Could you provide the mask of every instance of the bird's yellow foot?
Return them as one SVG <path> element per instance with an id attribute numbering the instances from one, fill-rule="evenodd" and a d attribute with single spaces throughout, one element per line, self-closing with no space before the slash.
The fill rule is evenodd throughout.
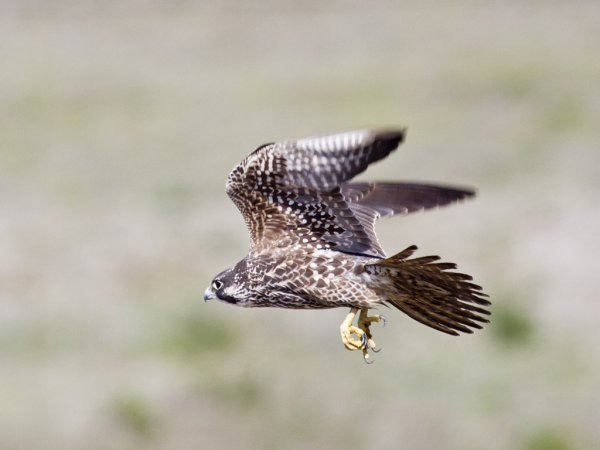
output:
<path id="1" fill-rule="evenodd" d="M 371 364 L 372 360 L 368 351 L 378 352 L 376 345 L 372 338 L 370 327 L 371 323 L 382 322 L 385 324 L 385 317 L 378 315 L 372 316 L 368 316 L 368 309 L 361 309 L 357 325 L 358 327 L 352 325 L 359 308 L 351 308 L 349 313 L 341 325 L 340 330 L 342 341 L 345 347 L 349 350 L 362 350 L 364 361 Z"/>
<path id="2" fill-rule="evenodd" d="M 358 350 L 363 348 L 366 344 L 366 336 L 364 331 L 352 325 L 354 319 L 358 310 L 357 308 L 352 308 L 340 327 L 341 338 L 344 345 L 348 350 Z"/>
<path id="3" fill-rule="evenodd" d="M 368 309 L 361 309 L 359 316 L 358 322 L 358 326 L 364 333 L 366 337 L 368 350 L 369 349 L 376 353 L 380 351 L 376 346 L 375 342 L 372 338 L 372 334 L 370 330 L 370 324 L 375 323 L 382 322 L 383 326 L 385 326 L 386 320 L 384 316 L 380 315 L 368 316 Z M 364 352 L 362 353 L 367 361 L 368 355 L 364 355 Z"/>

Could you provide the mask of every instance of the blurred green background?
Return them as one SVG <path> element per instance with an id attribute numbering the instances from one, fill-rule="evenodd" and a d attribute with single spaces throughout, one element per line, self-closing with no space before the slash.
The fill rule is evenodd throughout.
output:
<path id="1" fill-rule="evenodd" d="M 256 1 L 252 2 L 5 0 L 0 1 L 0 449 L 433 449 L 583 449 L 600 448 L 600 376 L 598 275 L 600 168 L 600 2 L 521 1 L 485 2 Z M 388 327 L 374 329 L 382 350 L 371 367 L 341 345 L 338 328 L 347 310 L 311 311 L 247 310 L 201 301 L 212 276 L 244 256 L 249 243 L 243 220 L 223 191 L 226 173 L 260 143 L 356 128 L 394 125 L 408 126 L 407 141 L 398 152 L 360 178 L 433 181 L 477 187 L 480 197 L 461 206 L 379 222 L 378 230 L 389 253 L 418 243 L 421 255 L 439 254 L 474 276 L 494 300 L 492 325 L 476 335 L 452 338 L 426 328 L 398 312 L 388 311 Z"/>

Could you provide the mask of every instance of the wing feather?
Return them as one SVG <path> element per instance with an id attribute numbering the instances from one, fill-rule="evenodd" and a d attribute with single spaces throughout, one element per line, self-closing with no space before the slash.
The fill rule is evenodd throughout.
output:
<path id="1" fill-rule="evenodd" d="M 375 223 L 380 217 L 386 217 L 398 214 L 406 214 L 426 209 L 442 206 L 459 201 L 474 195 L 474 191 L 469 189 L 418 183 L 372 182 L 353 182 L 341 185 L 342 193 L 373 243 L 374 247 L 381 248 L 374 229 Z"/>
<path id="2" fill-rule="evenodd" d="M 226 186 L 227 193 L 240 210 L 250 231 L 252 248 L 306 244 L 348 252 L 376 256 L 384 256 L 382 250 L 372 238 L 372 232 L 365 230 L 363 222 L 356 218 L 355 212 L 345 198 L 340 185 L 365 170 L 370 163 L 383 159 L 401 143 L 404 137 L 404 130 L 364 130 L 265 145 L 258 148 L 230 173 Z"/>
<path id="3" fill-rule="evenodd" d="M 379 257 L 386 257 L 375 233 L 374 225 L 378 218 L 445 205 L 474 195 L 473 190 L 417 183 L 349 182 L 352 178 L 362 172 L 371 164 L 388 156 L 404 140 L 404 129 L 364 130 L 261 145 L 230 172 L 225 189 L 241 212 L 249 229 L 253 249 L 299 245 L 313 245 L 318 248 L 332 248 L 342 252 Z"/>

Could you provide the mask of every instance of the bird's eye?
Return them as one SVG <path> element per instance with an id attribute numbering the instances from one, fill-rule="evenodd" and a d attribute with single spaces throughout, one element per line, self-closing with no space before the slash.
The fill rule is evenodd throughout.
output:
<path id="1" fill-rule="evenodd" d="M 223 282 L 218 280 L 214 280 L 212 284 L 212 287 L 214 291 L 221 289 L 223 286 Z"/>

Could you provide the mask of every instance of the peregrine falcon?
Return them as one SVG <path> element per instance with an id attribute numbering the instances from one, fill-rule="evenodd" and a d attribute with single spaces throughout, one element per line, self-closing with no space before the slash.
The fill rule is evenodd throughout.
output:
<path id="1" fill-rule="evenodd" d="M 248 255 L 236 264 L 217 275 L 205 292 L 204 299 L 217 299 L 237 306 L 306 309 L 349 307 L 350 311 L 340 327 L 342 341 L 347 350 L 361 350 L 366 362 L 370 361 L 370 351 L 377 351 L 370 327 L 373 323 L 386 321 L 382 315 L 368 315 L 368 309 L 391 305 L 425 325 L 448 334 L 471 333 L 487 322 L 489 302 L 481 287 L 471 282 L 472 277 L 455 271 L 456 264 L 439 261 L 439 256 L 412 257 L 417 248 L 413 245 L 390 257 L 386 256 L 375 234 L 374 225 L 377 219 L 450 204 L 473 196 L 474 192 L 468 189 L 419 183 L 387 182 L 351 182 L 372 163 L 386 157 L 404 141 L 405 129 L 356 130 L 355 131 L 261 145 L 230 172 L 226 184 L 226 192 L 242 214 L 250 233 L 251 245 Z M 352 325 L 358 313 L 357 324 Z"/>

